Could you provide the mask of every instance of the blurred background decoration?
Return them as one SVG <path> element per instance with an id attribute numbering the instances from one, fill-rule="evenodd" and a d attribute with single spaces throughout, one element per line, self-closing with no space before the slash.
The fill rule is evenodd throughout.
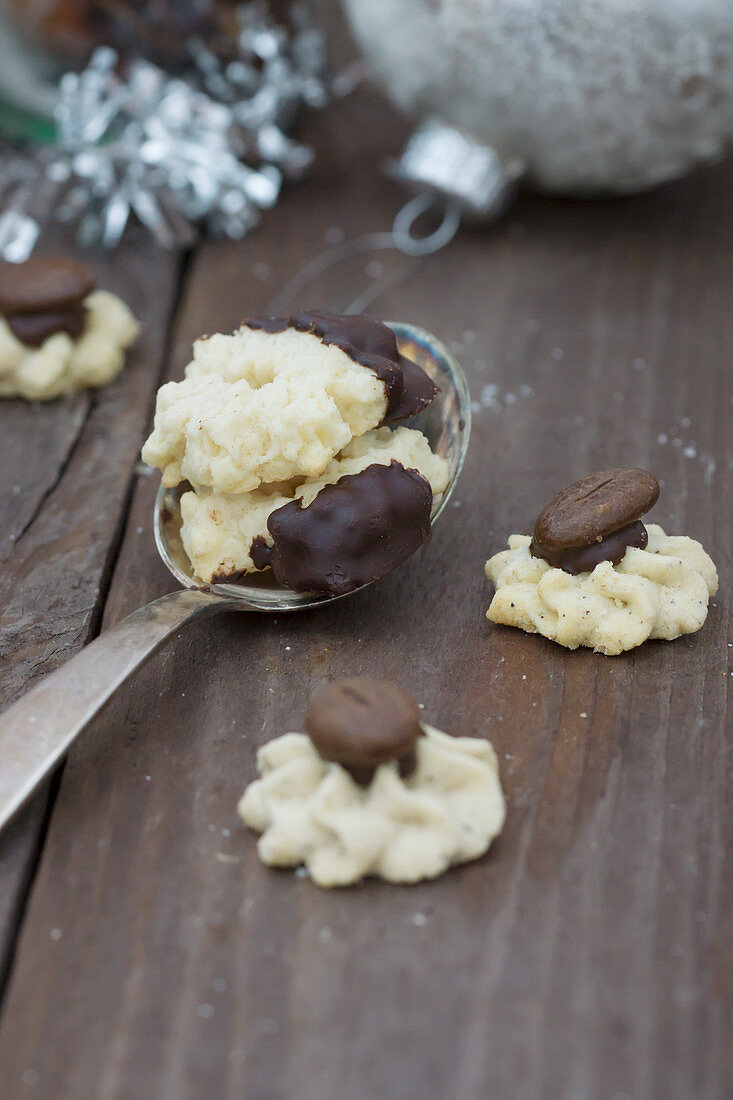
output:
<path id="1" fill-rule="evenodd" d="M 287 134 L 299 107 L 321 108 L 354 85 L 353 70 L 334 77 L 327 73 L 325 34 L 316 21 L 319 0 L 0 0 L 0 129 L 25 142 L 22 154 L 5 158 L 0 175 L 0 255 L 21 260 L 32 250 L 48 213 L 77 225 L 81 241 L 115 245 L 134 216 L 166 247 L 191 245 L 201 231 L 241 238 L 276 203 L 283 180 L 297 178 L 310 166 L 312 152 Z M 417 195 L 397 216 L 392 239 L 402 251 L 417 255 L 444 245 L 464 218 L 488 222 L 502 211 L 519 184 L 570 196 L 629 194 L 676 178 L 695 165 L 720 156 L 733 132 L 733 0 L 341 0 L 348 19 L 373 76 L 398 108 L 416 120 L 416 130 L 389 172 Z M 418 218 L 433 207 L 442 218 L 438 230 L 422 241 L 412 236 Z"/>
<path id="2" fill-rule="evenodd" d="M 696 164 L 718 157 L 733 134 L 733 0 L 343 0 L 353 31 L 374 76 L 401 110 L 418 121 L 418 128 L 393 173 L 418 191 L 430 190 L 453 201 L 474 217 L 490 217 L 503 206 L 512 187 L 521 180 L 540 190 L 578 197 L 638 192 L 679 176 Z"/>
<path id="3" fill-rule="evenodd" d="M 326 73 L 325 39 L 306 0 L 275 3 L 201 0 L 0 0 L 0 124 L 9 138 L 23 139 L 23 151 L 5 158 L 0 176 L 0 251 L 7 259 L 22 260 L 30 253 L 51 210 L 61 220 L 77 224 L 81 241 L 115 246 L 133 215 L 166 247 L 192 245 L 201 230 L 240 239 L 277 200 L 283 180 L 297 178 L 311 165 L 312 151 L 286 134 L 299 107 L 322 108 L 333 94 L 349 89 L 348 73 L 332 80 Z"/>

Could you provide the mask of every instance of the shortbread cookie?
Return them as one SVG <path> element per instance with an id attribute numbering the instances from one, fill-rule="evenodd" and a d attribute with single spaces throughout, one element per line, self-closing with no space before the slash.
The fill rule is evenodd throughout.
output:
<path id="1" fill-rule="evenodd" d="M 683 634 L 697 632 L 706 621 L 709 598 L 716 594 L 718 583 L 715 566 L 700 544 L 689 537 L 667 536 L 659 525 L 649 524 L 647 549 L 629 548 L 619 563 L 601 562 L 589 572 L 571 575 L 531 555 L 529 536 L 514 535 L 509 538 L 509 548 L 488 560 L 485 571 L 497 588 L 487 615 L 490 620 L 542 635 L 568 648 L 587 646 L 607 655 L 616 655 L 651 639 L 673 640 Z"/>
<path id="2" fill-rule="evenodd" d="M 334 317 L 326 326 L 323 314 L 300 314 L 291 322 L 247 321 L 234 335 L 215 335 L 195 342 L 194 357 L 182 382 L 170 382 L 159 391 L 153 432 L 143 448 L 143 460 L 163 470 L 163 484 L 173 486 L 182 480 L 223 493 L 243 493 L 265 484 L 304 477 L 317 478 L 348 442 L 394 417 L 395 404 L 402 406 L 405 394 L 404 360 L 399 356 L 391 329 L 370 319 Z M 394 345 L 394 360 L 367 350 L 361 353 L 352 341 L 364 336 L 365 319 L 369 336 L 373 327 Z M 422 407 L 436 392 L 426 375 L 412 364 L 424 381 L 425 402 L 414 402 L 405 415 Z M 305 329 L 305 318 L 317 318 Z"/>
<path id="3" fill-rule="evenodd" d="M 257 846 L 261 860 L 269 865 L 289 867 L 304 865 L 318 886 L 347 886 L 371 875 L 396 883 L 411 883 L 441 875 L 449 866 L 482 856 L 503 826 L 505 811 L 496 755 L 488 740 L 451 737 L 421 722 L 415 701 L 395 686 L 365 678 L 329 684 L 314 696 L 306 723 L 310 736 L 291 732 L 265 745 L 258 753 L 259 779 L 249 785 L 238 806 L 242 821 L 262 834 Z"/>
<path id="4" fill-rule="evenodd" d="M 0 396 L 47 400 L 85 388 L 105 385 L 118 374 L 123 364 L 125 351 L 138 335 L 139 327 L 129 308 L 116 295 L 94 288 L 94 275 L 86 265 L 63 259 L 36 258 L 19 265 L 7 264 L 0 268 Z"/>
<path id="5" fill-rule="evenodd" d="M 699 630 L 706 619 L 709 599 L 717 590 L 718 580 L 715 566 L 700 544 L 691 538 L 667 535 L 659 525 L 641 523 L 639 517 L 658 497 L 658 485 L 646 471 L 603 471 L 571 486 L 556 498 L 561 506 L 554 512 L 554 501 L 541 513 L 533 536 L 511 535 L 508 549 L 493 556 L 486 564 L 486 574 L 497 588 L 487 615 L 490 620 L 540 634 L 570 649 L 585 646 L 612 656 L 636 647 L 648 639 L 671 639 Z"/>
<path id="6" fill-rule="evenodd" d="M 417 471 L 428 482 L 434 498 L 443 492 L 448 484 L 448 463 L 431 451 L 427 440 L 420 432 L 405 428 L 382 428 L 370 432 L 350 443 L 328 466 L 320 478 L 307 480 L 298 485 L 265 486 L 246 494 L 222 494 L 200 489 L 183 495 L 181 499 L 182 526 L 181 534 L 184 547 L 197 575 L 205 582 L 231 580 L 270 565 L 270 558 L 264 551 L 273 547 L 274 539 L 268 528 L 268 520 L 275 511 L 297 499 L 306 510 L 325 486 L 334 484 L 345 476 L 358 474 L 374 464 L 388 465 L 395 460 L 405 469 Z"/>
<path id="7" fill-rule="evenodd" d="M 418 365 L 401 354 L 393 331 L 382 322 L 368 315 L 336 315 L 320 311 L 301 311 L 286 319 L 248 319 L 245 326 L 271 333 L 279 333 L 288 329 L 315 334 L 327 346 L 335 346 L 344 351 L 351 359 L 374 372 L 384 385 L 387 396 L 387 407 L 383 423 L 388 424 L 403 420 L 419 413 L 431 403 L 437 392 L 433 382 Z"/>

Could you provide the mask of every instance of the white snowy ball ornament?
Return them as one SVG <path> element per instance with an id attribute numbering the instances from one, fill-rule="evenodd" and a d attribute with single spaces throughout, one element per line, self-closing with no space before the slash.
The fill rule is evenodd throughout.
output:
<path id="1" fill-rule="evenodd" d="M 733 0 L 343 0 L 351 25 L 372 73 L 400 109 L 421 121 L 394 173 L 415 188 L 456 199 L 464 212 L 488 218 L 502 206 L 513 181 L 521 178 L 540 190 L 578 196 L 634 193 L 679 176 L 696 164 L 719 156 L 733 133 Z"/>

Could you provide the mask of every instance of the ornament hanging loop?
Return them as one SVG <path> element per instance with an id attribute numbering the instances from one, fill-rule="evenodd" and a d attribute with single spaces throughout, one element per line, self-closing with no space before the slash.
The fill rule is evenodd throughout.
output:
<path id="1" fill-rule="evenodd" d="M 410 256 L 424 256 L 444 247 L 454 236 L 462 220 L 488 224 L 501 216 L 511 199 L 525 168 L 517 160 L 504 160 L 496 151 L 434 117 L 422 122 L 409 139 L 399 159 L 386 164 L 387 175 L 417 194 L 399 212 L 394 222 L 393 235 L 395 247 Z M 413 225 L 421 215 L 434 208 L 443 213 L 441 224 L 430 236 L 419 238 L 413 234 Z"/>
<path id="2" fill-rule="evenodd" d="M 425 256 L 438 251 L 447 245 L 454 237 L 461 223 L 461 207 L 457 200 L 446 200 L 425 191 L 410 200 L 400 209 L 394 220 L 392 234 L 395 247 L 408 256 Z M 418 219 L 433 208 L 442 213 L 442 219 L 438 227 L 427 236 L 419 237 L 413 235 L 413 229 Z"/>

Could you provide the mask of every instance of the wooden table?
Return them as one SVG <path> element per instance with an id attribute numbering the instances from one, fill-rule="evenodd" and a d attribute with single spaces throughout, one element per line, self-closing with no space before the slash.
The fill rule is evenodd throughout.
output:
<path id="1" fill-rule="evenodd" d="M 192 627 L 157 656 L 81 738 L 61 774 L 0 839 L 0 925 L 5 1002 L 0 1039 L 1 1096 L 50 1100 L 336 1100 L 713 1099 L 733 1094 L 733 751 L 725 704 L 730 689 L 731 493 L 733 166 L 728 163 L 642 198 L 585 204 L 526 197 L 496 229 L 464 231 L 445 251 L 414 265 L 392 251 L 344 261 L 321 276 L 296 302 L 342 310 L 371 287 L 374 313 L 424 324 L 453 346 L 470 378 L 476 408 L 471 449 L 454 505 L 416 558 L 374 587 L 321 612 L 276 618 L 233 614 Z M 243 243 L 208 242 L 186 261 L 157 251 L 137 233 L 114 256 L 94 255 L 102 283 L 123 294 L 144 321 L 144 335 L 124 374 L 107 390 L 41 406 L 0 403 L 0 493 L 2 706 L 131 610 L 173 587 L 152 546 L 151 509 L 157 478 L 135 465 L 161 379 L 179 377 L 197 334 L 231 330 L 244 314 L 261 312 L 304 263 L 337 240 L 388 229 L 403 196 L 379 174 L 382 160 L 399 149 L 406 130 L 380 98 L 364 89 L 309 123 L 318 166 Z M 325 677 L 362 673 L 395 678 L 418 695 L 430 721 L 453 734 L 489 736 L 498 751 L 509 808 L 505 831 L 487 857 L 421 886 L 321 891 L 304 878 L 264 868 L 234 810 L 264 741 L 301 725 L 308 691 Z M 655 520 L 700 539 L 718 563 L 723 585 L 701 633 L 610 659 L 488 624 L 484 561 L 513 531 L 528 531 L 539 506 L 559 487 L 593 469 L 618 464 L 646 466 L 664 482 Z"/>

